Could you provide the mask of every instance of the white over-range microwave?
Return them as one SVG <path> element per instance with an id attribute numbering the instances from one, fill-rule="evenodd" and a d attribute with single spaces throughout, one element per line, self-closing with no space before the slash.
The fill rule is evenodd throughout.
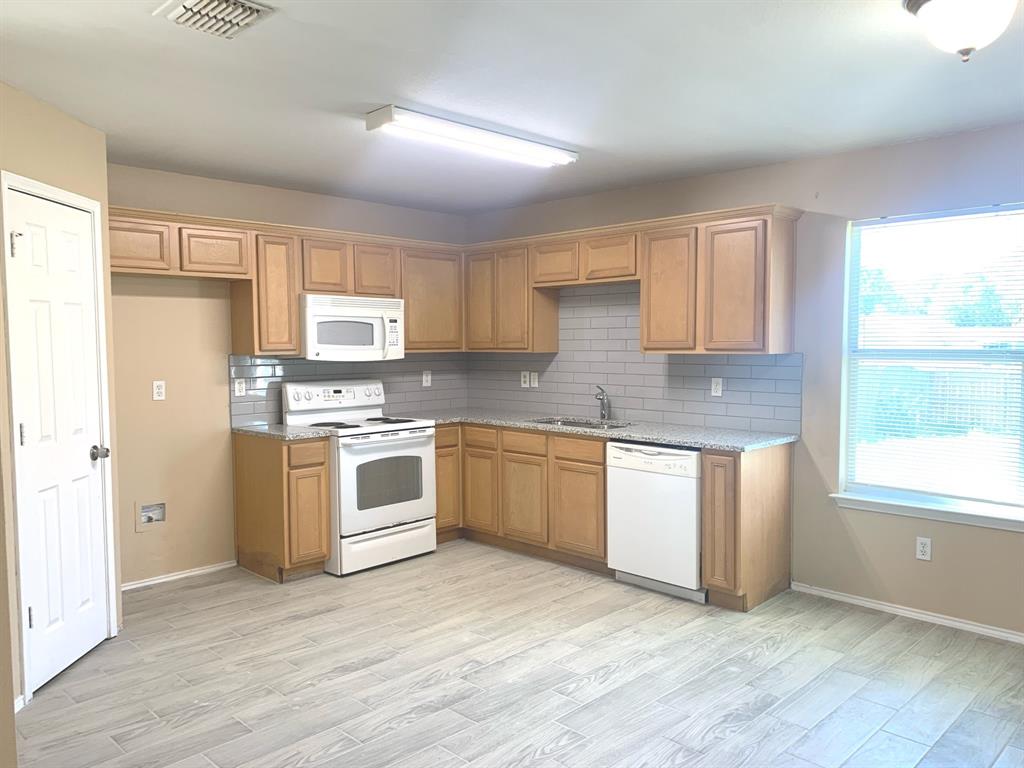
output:
<path id="1" fill-rule="evenodd" d="M 404 357 L 404 299 L 328 295 L 324 294 L 302 294 L 303 352 L 306 359 L 321 361 L 367 361 L 400 359 Z"/>

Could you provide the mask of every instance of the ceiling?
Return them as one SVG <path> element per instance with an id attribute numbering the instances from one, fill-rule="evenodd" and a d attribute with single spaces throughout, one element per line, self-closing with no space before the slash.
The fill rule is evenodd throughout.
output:
<path id="1" fill-rule="evenodd" d="M 112 162 L 451 212 L 468 213 L 649 182 L 931 136 L 1024 119 L 1024 12 L 1019 9 L 1009 32 L 966 64 L 931 47 L 898 0 L 610 2 L 349 2 L 268 0 L 278 11 L 231 42 L 184 29 L 151 14 L 160 0 L 4 1 L 0 3 L 0 78 L 103 130 Z M 365 131 L 362 115 L 388 102 L 466 119 L 579 151 L 577 164 L 548 170 L 515 165 Z"/>

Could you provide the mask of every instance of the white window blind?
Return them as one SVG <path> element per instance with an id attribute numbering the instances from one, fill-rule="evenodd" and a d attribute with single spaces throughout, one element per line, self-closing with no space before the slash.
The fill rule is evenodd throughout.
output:
<path id="1" fill-rule="evenodd" d="M 1024 505 L 1024 211 L 1018 205 L 980 213 L 861 222 L 852 225 L 850 256 L 844 448 L 844 491 L 885 497 L 888 492 L 937 497 L 944 503 L 983 502 L 1015 509 Z"/>

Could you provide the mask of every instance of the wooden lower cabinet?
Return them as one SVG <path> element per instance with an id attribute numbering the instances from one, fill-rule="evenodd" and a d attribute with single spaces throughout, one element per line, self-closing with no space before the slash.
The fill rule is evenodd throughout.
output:
<path id="1" fill-rule="evenodd" d="M 497 451 L 468 447 L 463 448 L 463 523 L 464 527 L 489 533 L 498 533 L 500 529 L 498 488 L 499 484 L 499 459 Z"/>
<path id="2" fill-rule="evenodd" d="M 460 426 L 438 426 L 435 435 L 436 505 L 436 526 L 439 532 L 459 528 L 462 523 L 462 514 Z"/>
<path id="3" fill-rule="evenodd" d="M 330 519 L 328 449 L 326 440 L 291 442 L 236 432 L 233 436 L 236 544 L 239 565 L 262 576 L 280 582 L 302 575 L 320 573 L 329 554 L 331 530 Z"/>
<path id="4" fill-rule="evenodd" d="M 791 492 L 790 488 L 792 445 L 780 445 L 742 453 L 703 451 L 701 486 L 702 579 L 711 603 L 738 610 L 748 610 L 790 587 Z"/>
<path id="5" fill-rule="evenodd" d="M 501 456 L 500 503 L 503 536 L 542 545 L 548 544 L 548 460 L 546 456 L 534 456 L 503 452 Z"/>
<path id="6" fill-rule="evenodd" d="M 552 521 L 552 545 L 559 549 L 601 559 L 605 559 L 605 469 L 603 465 L 553 459 L 551 465 L 550 490 L 550 505 Z"/>

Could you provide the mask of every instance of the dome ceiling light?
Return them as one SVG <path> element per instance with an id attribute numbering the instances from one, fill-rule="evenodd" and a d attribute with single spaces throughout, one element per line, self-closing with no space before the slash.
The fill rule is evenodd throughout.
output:
<path id="1" fill-rule="evenodd" d="M 992 43 L 1007 29 L 1016 9 L 1017 0 L 903 0 L 903 7 L 919 20 L 929 41 L 942 51 L 959 54 L 963 62 L 967 62 L 974 52 Z"/>

